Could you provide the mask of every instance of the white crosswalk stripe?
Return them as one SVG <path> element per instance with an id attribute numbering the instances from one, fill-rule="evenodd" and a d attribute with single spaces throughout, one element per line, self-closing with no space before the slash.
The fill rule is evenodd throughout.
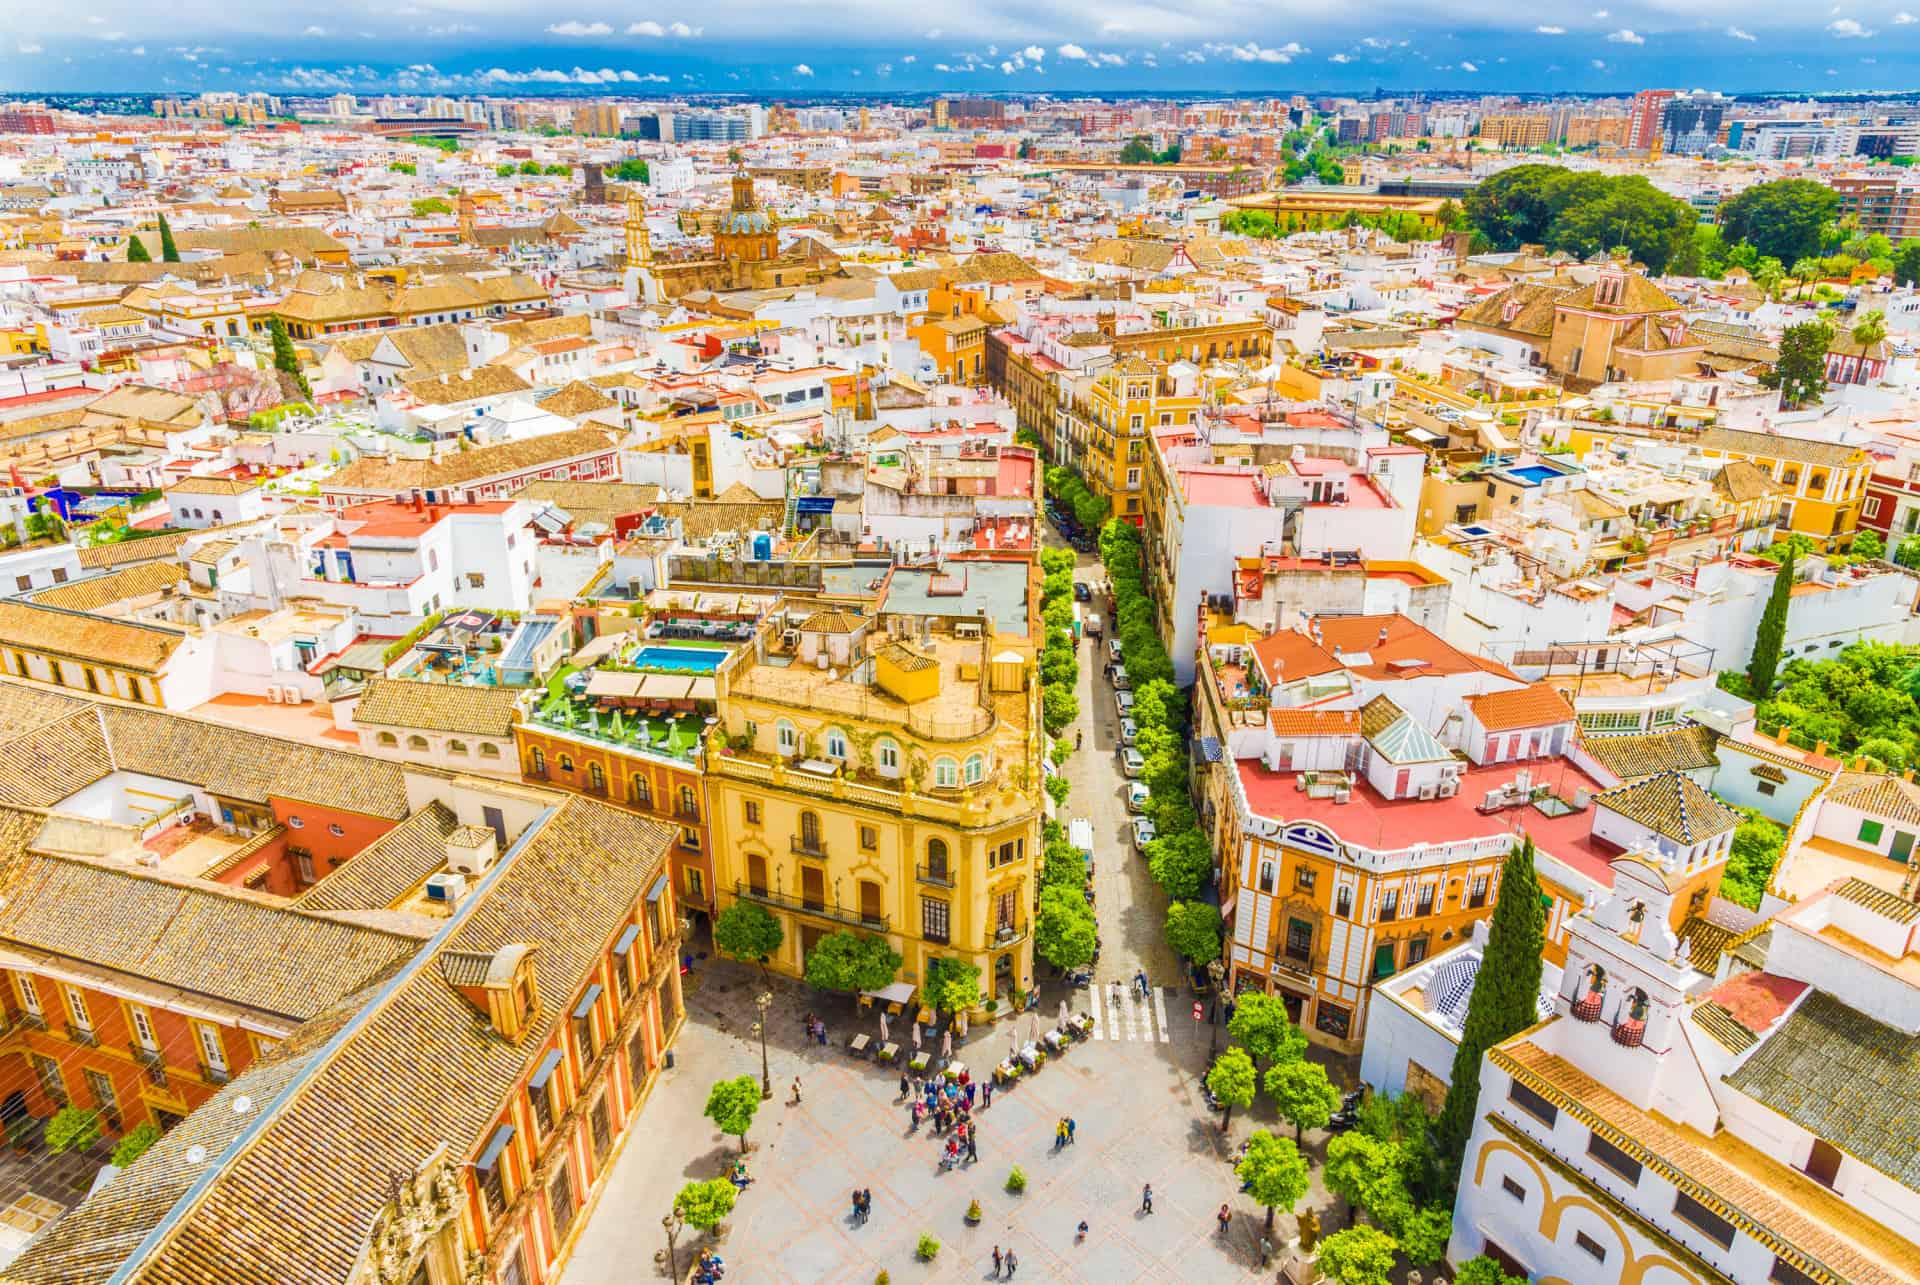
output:
<path id="1" fill-rule="evenodd" d="M 1156 987 L 1151 990 L 1153 1014 L 1157 1020 L 1159 1032 L 1159 1042 L 1170 1043 L 1170 1032 L 1164 1002 L 1164 988 Z"/>
<path id="2" fill-rule="evenodd" d="M 1090 1003 L 1087 1010 L 1092 1022 L 1092 1040 L 1099 1041 L 1106 1039 L 1106 1026 L 1103 1002 L 1101 998 L 1102 988 L 1095 984 L 1090 993 Z"/>

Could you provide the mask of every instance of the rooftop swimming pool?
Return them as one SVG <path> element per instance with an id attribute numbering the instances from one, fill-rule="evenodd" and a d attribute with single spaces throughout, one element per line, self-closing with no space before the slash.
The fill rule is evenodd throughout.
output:
<path id="1" fill-rule="evenodd" d="M 1536 485 L 1563 475 L 1561 471 L 1546 465 L 1536 464 L 1509 468 L 1503 471 Z"/>
<path id="2" fill-rule="evenodd" d="M 626 662 L 631 667 L 674 673 L 710 674 L 715 671 L 730 653 L 726 649 L 703 647 L 656 644 L 648 644 L 637 650 Z"/>

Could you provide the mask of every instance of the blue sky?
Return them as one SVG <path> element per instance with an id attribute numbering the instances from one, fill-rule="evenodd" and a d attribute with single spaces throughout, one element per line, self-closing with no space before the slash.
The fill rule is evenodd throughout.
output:
<path id="1" fill-rule="evenodd" d="M 549 8 L 487 0 L 285 0 L 271 5 L 205 1 L 78 0 L 78 7 L 2 0 L 8 12 L 0 42 L 0 90 L 265 88 L 291 92 L 394 89 L 532 93 L 605 87 L 625 95 L 693 91 L 797 95 L 821 91 L 1366 91 L 1376 86 L 1494 92 L 1626 92 L 1646 86 L 1825 91 L 1885 89 L 1920 83 L 1920 2 L 1769 6 L 1730 0 L 1654 0 L 1630 4 L 1464 0 L 1431 9 L 1358 0 L 1182 0 L 1173 6 L 1134 0 L 993 0 L 953 7 L 868 0 L 710 0 L 698 5 L 559 3 Z"/>

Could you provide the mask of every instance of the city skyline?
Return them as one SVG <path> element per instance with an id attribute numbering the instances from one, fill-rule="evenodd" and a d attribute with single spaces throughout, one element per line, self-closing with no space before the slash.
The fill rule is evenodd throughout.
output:
<path id="1" fill-rule="evenodd" d="M 82 14 L 21 12 L 0 52 L 0 90 L 74 92 L 120 85 L 161 92 L 225 87 L 278 92 L 744 92 L 792 96 L 826 92 L 1097 92 L 1142 94 L 1402 91 L 1564 93 L 1630 92 L 1645 83 L 1751 92 L 1897 91 L 1920 70 L 1920 15 L 1892 3 L 1800 9 L 1761 18 L 1731 3 L 1695 6 L 1683 17 L 1664 4 L 1557 4 L 1529 9 L 1523 21 L 1504 8 L 1475 2 L 1415 26 L 1380 5 L 1294 4 L 1256 12 L 1207 0 L 1176 15 L 1136 3 L 1094 6 L 1075 0 L 1032 6 L 990 3 L 932 21 L 866 0 L 843 5 L 726 0 L 703 7 L 697 23 L 650 6 L 590 4 L 527 14 L 483 0 L 434 0 L 389 8 L 296 3 L 253 15 L 195 1 L 158 15 L 121 2 L 91 5 Z"/>

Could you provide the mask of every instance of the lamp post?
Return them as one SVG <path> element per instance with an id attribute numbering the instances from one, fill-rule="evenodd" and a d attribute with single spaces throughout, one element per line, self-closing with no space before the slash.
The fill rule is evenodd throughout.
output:
<path id="1" fill-rule="evenodd" d="M 754 1024 L 754 1032 L 759 1036 L 761 1045 L 763 1078 L 762 1091 L 763 1100 L 771 1100 L 772 1094 L 766 1040 L 766 1024 L 767 1012 L 773 1000 L 771 992 L 762 992 L 757 996 L 755 1003 L 760 1015 L 760 1020 Z"/>
<path id="2" fill-rule="evenodd" d="M 1210 1024 L 1209 1062 L 1215 1055 L 1217 1047 L 1218 1016 L 1223 1005 L 1222 988 L 1226 972 L 1226 967 L 1221 959 L 1217 957 L 1207 963 L 1207 971 L 1213 986 L 1213 1019 Z"/>
<path id="3" fill-rule="evenodd" d="M 677 1269 L 677 1236 L 684 1226 L 684 1220 L 681 1214 L 676 1210 L 664 1216 L 661 1221 L 668 1243 L 670 1279 L 678 1281 L 679 1277 Z"/>

